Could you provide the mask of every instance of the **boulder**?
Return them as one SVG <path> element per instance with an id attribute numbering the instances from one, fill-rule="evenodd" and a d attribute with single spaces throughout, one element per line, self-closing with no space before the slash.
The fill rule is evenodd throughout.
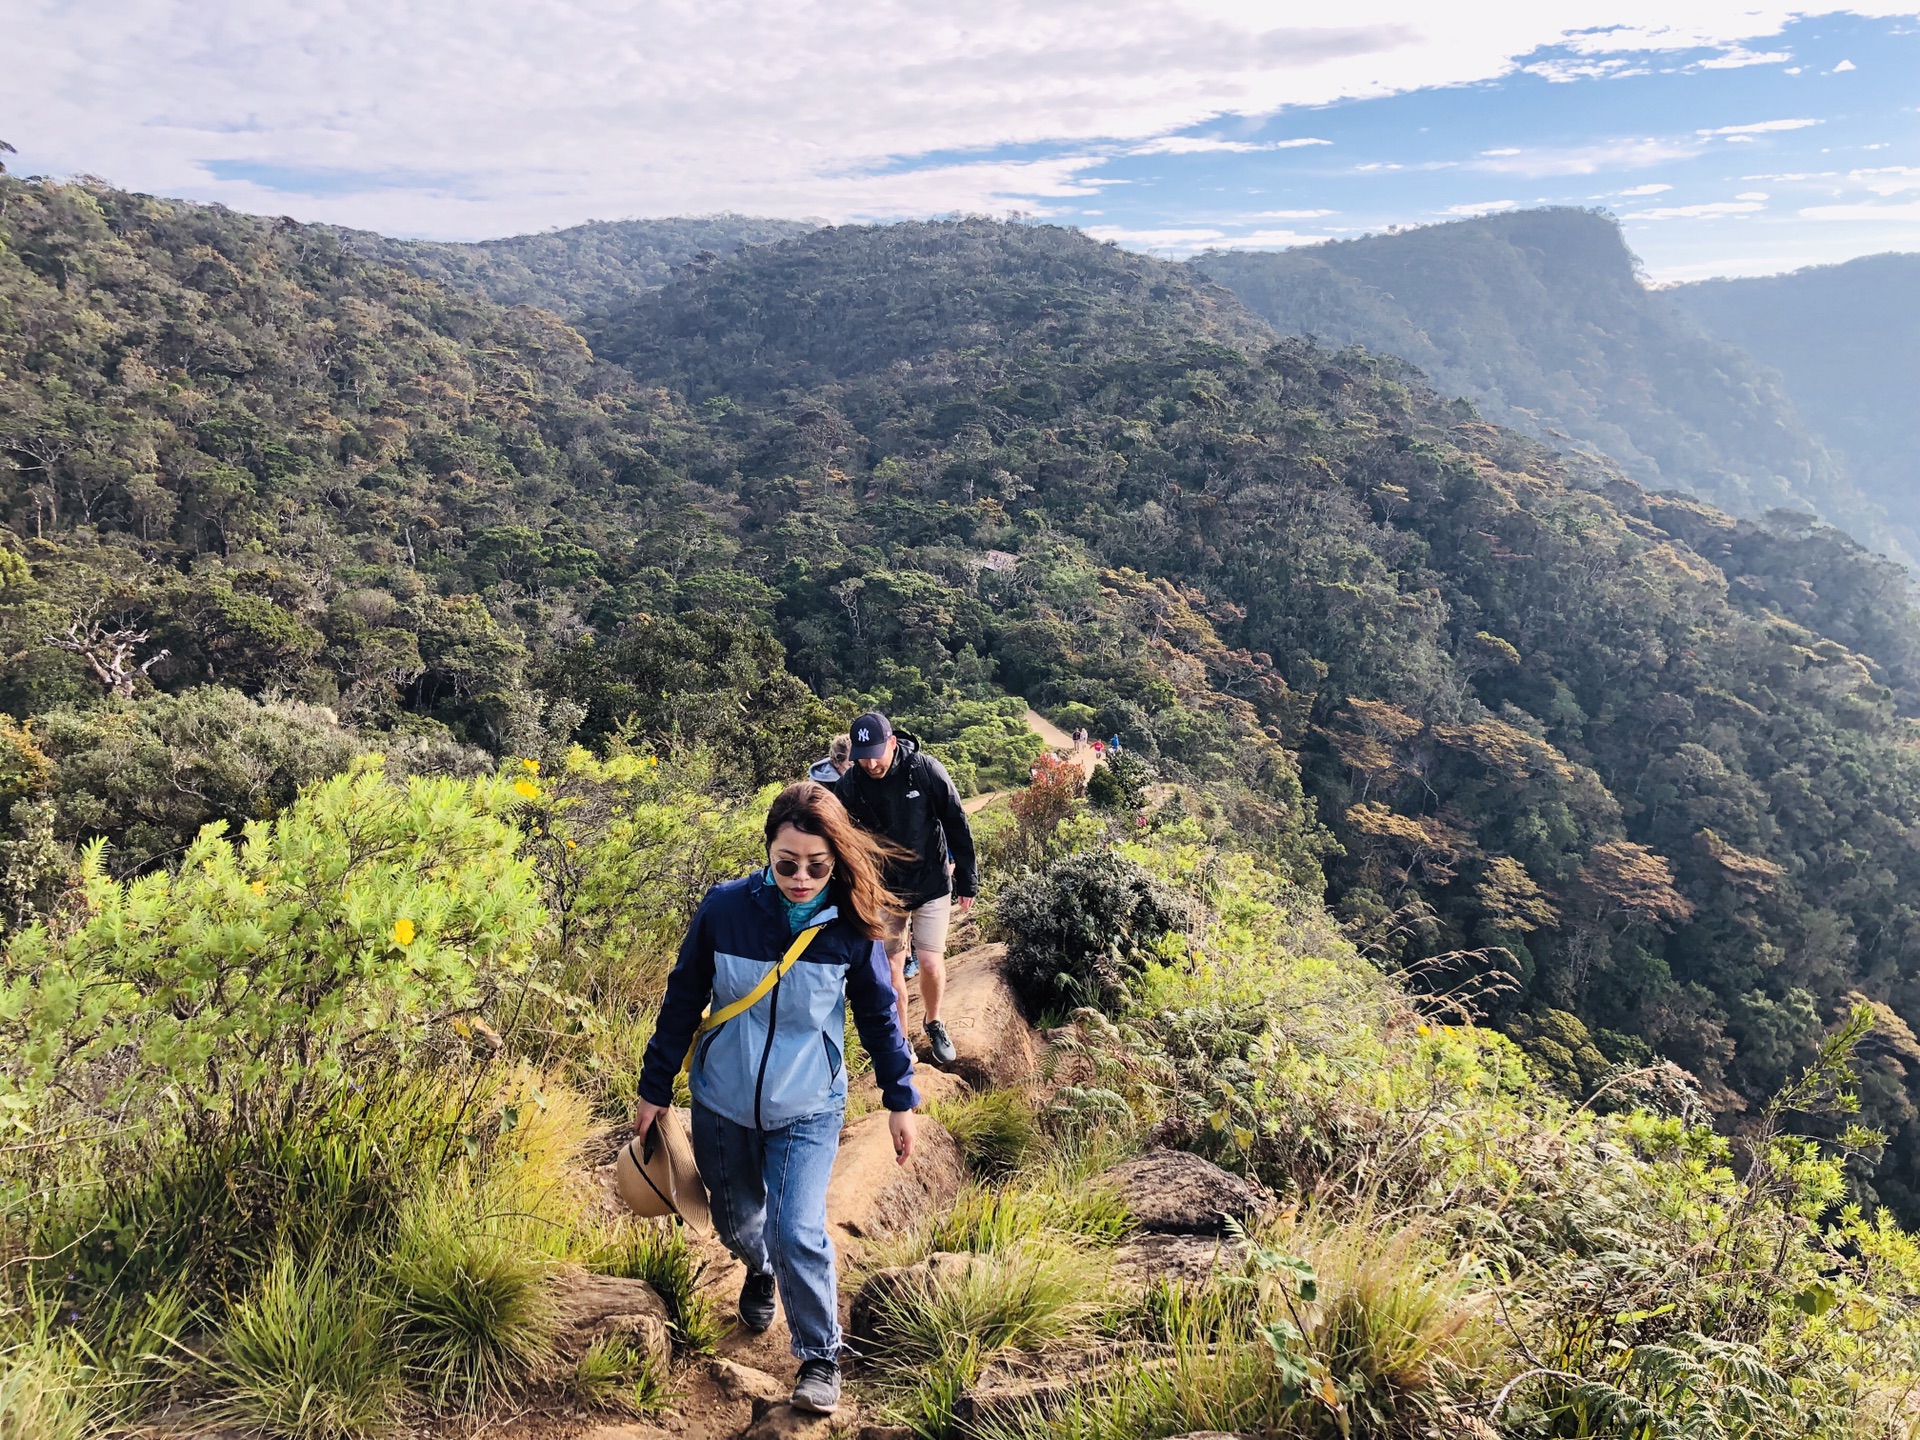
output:
<path id="1" fill-rule="evenodd" d="M 1057 1356 L 1042 1373 L 991 1367 L 957 1397 L 952 1411 L 956 1429 L 963 1435 L 976 1435 L 988 1430 L 1009 1431 L 1053 1411 L 1075 1392 L 1117 1376 L 1166 1367 L 1165 1357 L 1143 1357 L 1135 1347 L 1114 1346 L 1074 1356 Z"/>
<path id="2" fill-rule="evenodd" d="M 904 1166 L 896 1164 L 885 1112 L 875 1112 L 851 1122 L 843 1133 L 827 1194 L 828 1231 L 842 1247 L 856 1249 L 859 1240 L 905 1231 L 952 1204 L 964 1181 L 964 1168 L 956 1143 L 944 1128 L 925 1114 L 917 1117 L 917 1143 L 914 1158 Z"/>
<path id="3" fill-rule="evenodd" d="M 1224 1234 L 1229 1220 L 1244 1224 L 1268 1208 L 1274 1199 L 1265 1188 L 1229 1173 L 1202 1158 L 1183 1151 L 1157 1149 L 1104 1171 L 1098 1180 L 1119 1193 L 1139 1227 L 1146 1232 L 1208 1235 Z"/>
<path id="4" fill-rule="evenodd" d="M 979 945 L 948 958 L 942 1011 L 959 1058 L 949 1067 L 977 1090 L 1011 1087 L 1023 1083 L 1037 1070 L 1037 1040 L 1003 974 L 1005 946 L 1000 944 Z"/>
<path id="5" fill-rule="evenodd" d="M 1131 1237 L 1115 1248 L 1112 1272 L 1116 1282 L 1143 1289 L 1161 1280 L 1188 1285 L 1203 1283 L 1221 1268 L 1234 1269 L 1246 1253 L 1244 1244 L 1220 1236 L 1150 1233 Z"/>
<path id="6" fill-rule="evenodd" d="M 609 1337 L 624 1340 L 642 1355 L 665 1367 L 672 1357 L 668 1309 L 646 1281 L 567 1270 L 555 1280 L 554 1296 L 557 1322 L 554 1344 L 555 1360 L 564 1365 L 574 1365 L 598 1342 Z"/>

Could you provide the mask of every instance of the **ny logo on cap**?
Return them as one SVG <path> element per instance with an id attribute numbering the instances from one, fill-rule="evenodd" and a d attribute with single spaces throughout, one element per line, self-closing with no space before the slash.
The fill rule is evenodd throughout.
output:
<path id="1" fill-rule="evenodd" d="M 860 742 L 865 743 L 870 740 L 870 732 L 865 728 L 861 728 L 858 732 L 858 738 Z"/>

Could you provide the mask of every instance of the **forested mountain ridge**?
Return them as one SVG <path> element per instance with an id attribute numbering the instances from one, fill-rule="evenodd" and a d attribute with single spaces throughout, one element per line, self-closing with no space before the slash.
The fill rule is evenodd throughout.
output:
<path id="1" fill-rule="evenodd" d="M 592 222 L 564 229 L 471 243 L 392 239 L 369 231 L 338 230 L 345 248 L 368 259 L 402 265 L 417 274 L 455 288 L 476 291 L 501 305 L 533 304 L 571 318 L 604 310 L 666 283 L 674 269 L 707 251 L 725 255 L 746 244 L 761 244 L 807 232 L 812 226 L 803 222 L 726 214 L 698 217 Z"/>
<path id="2" fill-rule="evenodd" d="M 331 232 L 89 188 L 0 180 L 0 426 L 8 459 L 4 699 L 9 715 L 7 882 L 15 917 L 31 913 L 51 845 L 108 832 L 125 864 L 156 864 L 206 820 L 266 813 L 296 784 L 370 744 L 428 769 L 620 734 L 670 752 L 715 746 L 737 787 L 794 773 L 840 712 L 874 700 L 933 727 L 940 748 L 983 770 L 1005 759 L 1004 706 L 1024 701 L 1124 738 L 1208 825 L 1321 882 L 1361 942 L 1446 984 L 1511 971 L 1486 1011 L 1571 1092 L 1656 1051 L 1689 1066 L 1730 1113 L 1781 1084 L 1860 994 L 1888 1007 L 1862 1081 L 1869 1117 L 1897 1134 L 1875 1184 L 1909 1207 L 1915 1197 L 1920 858 L 1913 614 L 1891 568 L 1825 527 L 1763 525 L 1646 492 L 1601 462 L 1561 455 L 1434 396 L 1402 362 L 1274 337 L 1202 277 L 1056 229 L 978 222 L 823 230 L 694 267 L 579 334 L 538 309 L 508 309 L 348 252 Z M 190 786 L 129 784 L 185 772 Z"/>
<path id="3" fill-rule="evenodd" d="M 1561 436 L 1610 456 L 1647 489 L 1683 488 L 1735 513 L 1756 516 L 1781 505 L 1806 508 L 1880 548 L 1912 543 L 1904 530 L 1896 540 L 1884 514 L 1810 433 L 1773 377 L 1727 337 L 1710 338 L 1667 293 L 1646 288 L 1616 222 L 1601 212 L 1551 208 L 1495 215 L 1279 252 L 1210 253 L 1190 263 L 1230 289 L 1278 330 L 1397 355 L 1417 365 L 1441 393 L 1469 397 L 1489 419 L 1547 438 Z"/>
<path id="4" fill-rule="evenodd" d="M 1805 423 L 1842 462 L 1861 489 L 1886 512 L 1910 554 L 1920 554 L 1920 423 L 1912 399 L 1920 390 L 1920 254 L 1884 254 L 1772 276 L 1713 280 L 1669 287 L 1660 292 L 1717 339 L 1740 346 L 1775 374 Z"/>

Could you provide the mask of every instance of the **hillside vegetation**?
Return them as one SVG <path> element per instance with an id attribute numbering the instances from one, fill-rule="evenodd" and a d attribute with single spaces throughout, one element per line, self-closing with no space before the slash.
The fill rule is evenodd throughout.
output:
<path id="1" fill-rule="evenodd" d="M 1774 276 L 1716 280 L 1670 287 L 1661 293 L 1715 338 L 1740 347 L 1773 373 L 1809 430 L 1841 461 L 1859 488 L 1885 512 L 1907 555 L 1920 554 L 1920 428 L 1911 400 L 1920 386 L 1920 255 L 1886 254 Z"/>
<path id="2" fill-rule="evenodd" d="M 761 244 L 803 233 L 812 227 L 801 222 L 732 215 L 597 222 L 557 230 L 472 243 L 396 240 L 370 232 L 337 230 L 344 247 L 363 258 L 399 265 L 455 289 L 475 291 L 502 305 L 534 305 L 570 317 L 599 312 L 666 283 L 675 269 L 706 252 L 723 256 L 747 244 Z"/>
<path id="3" fill-rule="evenodd" d="M 928 738 L 968 789 L 1025 784 L 1036 751 L 1024 707 L 1125 742 L 1082 799 L 1047 766 L 986 837 L 993 895 L 1037 1019 L 1061 1025 L 1062 1110 L 988 1127 L 1093 1161 L 1154 1141 L 1202 1149 L 1293 1201 L 1295 1230 L 1264 1235 L 1256 1303 L 1157 1301 L 1111 1326 L 1213 1377 L 1191 1392 L 1107 1397 L 1080 1432 L 1152 1437 L 1217 1423 L 1290 1435 L 1350 1433 L 1359 1386 L 1383 1385 L 1371 1434 L 1416 1436 L 1471 1420 L 1517 1435 L 1906 1434 L 1914 1260 L 1891 1215 L 1920 1215 L 1918 632 L 1900 571 L 1812 521 L 1743 521 L 1486 422 L 1396 360 L 1279 337 L 1204 277 L 1054 229 L 978 221 L 818 230 L 698 265 L 580 330 L 354 253 L 335 232 L 86 187 L 0 179 L 0 423 L 7 530 L 0 550 L 1 1183 L 8 1398 L 92 1389 L 27 1437 L 78 1435 L 104 1412 L 209 1396 L 282 1435 L 353 1435 L 410 1406 L 468 1412 L 553 1377 L 545 1278 L 581 1261 L 668 1280 L 678 1262 L 596 1229 L 571 1186 L 593 1119 L 620 1115 L 678 929 L 707 882 L 753 863 L 757 807 L 857 709 L 880 703 Z M 1105 885 L 1178 922 L 1096 951 L 1045 951 L 1116 913 L 1072 908 Z M 1432 1319 L 1430 1348 L 1374 1368 L 1356 1334 L 1402 1305 Z M 279 1382 L 309 1363 L 341 1396 L 334 1429 L 287 1420 Z M 660 1378 L 602 1356 L 621 1393 L 657 1406 Z M 926 1435 L 945 1433 L 941 1398 L 900 1393 Z"/>
<path id="4" fill-rule="evenodd" d="M 1191 263 L 1281 330 L 1335 345 L 1355 344 L 1412 361 L 1443 395 L 1469 397 L 1487 418 L 1544 438 L 1575 442 L 1610 457 L 1647 489 L 1686 489 L 1720 507 L 1754 518 L 1775 507 L 1805 508 L 1881 548 L 1898 545 L 1880 508 L 1814 438 L 1773 376 L 1742 350 L 1736 335 L 1703 332 L 1666 293 L 1647 290 L 1615 221 L 1598 212 L 1553 208 L 1491 216 L 1275 253 L 1211 253 Z"/>

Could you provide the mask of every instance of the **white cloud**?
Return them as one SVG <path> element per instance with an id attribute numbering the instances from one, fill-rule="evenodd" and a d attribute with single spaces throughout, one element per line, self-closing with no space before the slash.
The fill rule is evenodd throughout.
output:
<path id="1" fill-rule="evenodd" d="M 1700 136 L 1748 136 L 1763 133 L 1797 130 L 1817 125 L 1822 122 L 1812 118 L 1795 118 L 1725 126 L 1695 131 Z"/>
<path id="2" fill-rule="evenodd" d="M 1458 216 L 1470 216 L 1515 208 L 1519 202 L 1507 199 L 1459 204 L 1444 208 L 1440 213 Z"/>
<path id="3" fill-rule="evenodd" d="M 1920 201 L 1891 204 L 1855 203 L 1803 207 L 1798 213 L 1801 217 L 1821 221 L 1864 222 L 1920 222 Z"/>
<path id="4" fill-rule="evenodd" d="M 1841 73 L 1853 71 L 1857 68 L 1854 63 L 1849 59 L 1844 59 L 1833 67 L 1833 73 Z"/>
<path id="5" fill-rule="evenodd" d="M 1761 202 L 1742 200 L 1657 208 L 1632 213 L 1624 218 L 1633 221 L 1649 221 L 1675 219 L 1713 219 L 1754 213 L 1765 208 Z"/>
<path id="6" fill-rule="evenodd" d="M 1269 219 L 1314 219 L 1337 213 L 1336 211 L 1328 209 L 1300 209 L 1286 210 L 1255 211 L 1252 218 Z"/>
<path id="7" fill-rule="evenodd" d="M 1157 250 L 1196 250 L 1225 238 L 1225 232 L 1214 228 L 1178 228 L 1142 229 L 1111 225 L 1085 227 L 1085 233 L 1099 240 L 1109 240 L 1128 247 Z"/>
<path id="8" fill-rule="evenodd" d="M 1591 145 L 1485 153 L 1468 163 L 1468 168 L 1494 173 L 1533 178 L 1595 174 L 1604 171 L 1642 168 L 1695 157 L 1703 150 L 1698 143 L 1652 138 L 1605 141 Z"/>
<path id="9" fill-rule="evenodd" d="M 1199 153 L 1253 153 L 1332 144 L 1329 140 L 1308 137 L 1271 142 L 1232 141 L 1207 137 L 1162 136 L 1132 148 L 1128 153 L 1136 155 L 1163 154 L 1181 155 Z"/>
<path id="10" fill-rule="evenodd" d="M 1766 64 L 1781 64 L 1793 58 L 1790 52 L 1753 52 L 1740 47 L 1719 55 L 1696 63 L 1699 69 L 1724 69 Z"/>
<path id="11" fill-rule="evenodd" d="M 1848 177 L 1872 193 L 1883 196 L 1889 196 L 1920 188 L 1920 167 L 1891 166 L 1851 171 Z"/>
<path id="12" fill-rule="evenodd" d="M 1585 56 L 1737 49 L 1777 34 L 1804 6 L 1785 0 L 1540 0 L 1439 13 L 1423 0 L 1350 0 L 1338 10 L 1241 0 L 970 0 L 964 8 L 891 0 L 423 0 L 381 6 L 351 0 L 14 0 L 7 7 L 8 82 L 0 99 L 0 132 L 22 148 L 20 170 L 99 173 L 136 188 L 407 233 L 461 236 L 508 233 L 603 216 L 722 210 L 851 218 L 972 209 L 1032 208 L 1091 189 L 1102 156 L 1232 117 L 1264 117 L 1289 107 L 1497 79 L 1546 46 Z M 997 158 L 996 149 L 1047 144 L 1075 152 L 1067 159 Z M 1864 15 L 1911 14 L 1916 0 L 1856 0 L 1848 9 Z"/>
<path id="13" fill-rule="evenodd" d="M 1744 192 L 1736 195 L 1736 199 L 1742 201 L 1767 201 L 1771 196 L 1766 192 Z"/>
<path id="14" fill-rule="evenodd" d="M 1298 232 L 1293 230 L 1267 229 L 1226 237 L 1213 243 L 1212 249 L 1261 249 L 1286 248 L 1327 243 L 1334 236 Z"/>
<path id="15" fill-rule="evenodd" d="M 1649 196 L 1666 192 L 1674 189 L 1672 185 L 1664 183 L 1651 183 L 1625 189 L 1616 193 L 1621 197 L 1626 198 Z"/>

